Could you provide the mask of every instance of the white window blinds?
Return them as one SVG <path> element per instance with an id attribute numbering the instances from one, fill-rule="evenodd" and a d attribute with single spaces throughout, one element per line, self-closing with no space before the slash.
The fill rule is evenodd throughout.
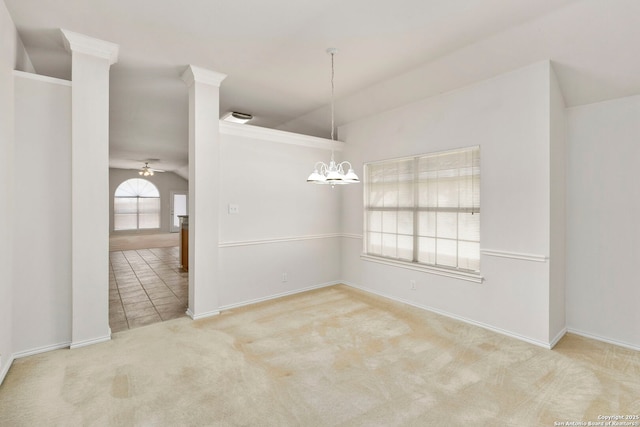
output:
<path id="1" fill-rule="evenodd" d="M 127 230 L 150 229 L 160 228 L 160 218 L 161 208 L 159 192 L 156 186 L 149 181 L 143 179 L 135 178 L 126 181 L 119 185 L 115 192 L 114 203 L 114 230 Z"/>
<path id="2" fill-rule="evenodd" d="M 479 271 L 480 211 L 480 147 L 472 147 L 463 149 L 407 158 L 365 164 L 365 251 L 368 255 L 466 271 Z"/>

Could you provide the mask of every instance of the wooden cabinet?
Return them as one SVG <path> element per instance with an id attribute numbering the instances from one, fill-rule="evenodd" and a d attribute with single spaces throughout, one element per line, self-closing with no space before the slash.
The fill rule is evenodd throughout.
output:
<path id="1" fill-rule="evenodd" d="M 188 216 L 184 215 L 179 216 L 180 220 L 180 261 L 181 267 L 184 271 L 188 271 L 189 262 L 188 247 L 189 233 L 188 220 Z"/>

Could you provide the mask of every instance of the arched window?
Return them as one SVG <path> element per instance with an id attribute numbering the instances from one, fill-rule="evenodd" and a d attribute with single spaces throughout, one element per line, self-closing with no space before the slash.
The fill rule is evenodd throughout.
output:
<path id="1" fill-rule="evenodd" d="M 117 187 L 114 197 L 114 230 L 129 230 L 152 229 L 160 228 L 160 196 L 157 187 L 152 183 L 144 179 L 134 178 L 123 182 Z"/>

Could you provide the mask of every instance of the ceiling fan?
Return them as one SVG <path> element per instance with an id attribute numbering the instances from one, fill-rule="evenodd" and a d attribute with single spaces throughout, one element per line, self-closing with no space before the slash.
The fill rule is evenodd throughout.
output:
<path id="1" fill-rule="evenodd" d="M 151 168 L 148 164 L 148 162 L 145 162 L 145 164 L 138 172 L 139 175 L 144 176 L 153 176 L 155 172 L 160 172 L 158 173 L 166 172 L 163 170 Z"/>

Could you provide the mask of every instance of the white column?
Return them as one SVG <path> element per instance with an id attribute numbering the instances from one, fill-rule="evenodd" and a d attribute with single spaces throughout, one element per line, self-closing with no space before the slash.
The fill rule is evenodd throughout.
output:
<path id="1" fill-rule="evenodd" d="M 111 65 L 117 61 L 118 45 L 68 31 L 62 30 L 65 46 L 72 54 L 72 136 L 71 147 L 72 189 L 71 203 L 72 299 L 72 348 L 109 340 L 110 336 L 108 309 L 108 261 L 109 217 L 108 163 L 109 151 L 109 70 Z"/>
<path id="2" fill-rule="evenodd" d="M 189 89 L 189 305 L 187 313 L 193 320 L 219 314 L 218 291 L 219 193 L 219 86 L 227 75 L 189 65 L 182 77 Z"/>

